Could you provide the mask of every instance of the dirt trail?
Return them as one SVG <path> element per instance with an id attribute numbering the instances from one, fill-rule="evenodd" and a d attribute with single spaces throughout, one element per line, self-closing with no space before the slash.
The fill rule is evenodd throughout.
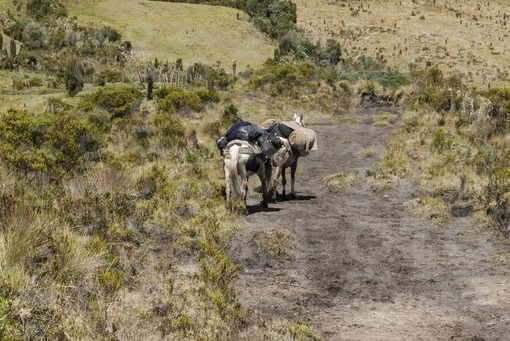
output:
<path id="1" fill-rule="evenodd" d="M 365 158 L 358 153 L 365 148 L 375 148 L 380 158 L 391 128 L 374 127 L 372 117 L 378 110 L 353 113 L 362 124 L 320 125 L 310 127 L 318 133 L 319 150 L 300 160 L 296 185 L 301 200 L 279 202 L 262 211 L 253 205 L 245 221 L 245 228 L 234 237 L 232 252 L 234 259 L 241 264 L 240 275 L 236 283 L 236 291 L 243 306 L 258 314 L 278 320 L 284 318 L 308 323 L 325 340 L 510 340 L 510 249 L 495 242 L 491 234 L 468 217 L 455 219 L 445 227 L 409 216 L 404 210 L 403 203 L 413 197 L 412 184 L 401 181 L 385 194 L 373 193 L 367 183 L 366 172 L 375 164 L 377 158 Z M 329 191 L 323 181 L 325 176 L 338 173 L 357 173 L 358 184 L 337 192 Z M 289 238 L 277 256 L 262 246 L 264 238 L 275 235 L 275 231 L 284 232 Z M 252 193 L 250 203 L 255 204 L 259 194 Z"/>

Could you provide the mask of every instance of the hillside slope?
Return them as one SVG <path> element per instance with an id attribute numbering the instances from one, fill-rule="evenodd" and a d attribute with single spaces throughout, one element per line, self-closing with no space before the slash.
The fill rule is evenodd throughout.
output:
<path id="1" fill-rule="evenodd" d="M 510 0 L 501 0 L 482 3 L 473 0 L 459 1 L 413 0 L 377 1 L 360 1 L 296 0 L 298 11 L 298 25 L 309 31 L 315 42 L 319 39 L 324 42 L 329 38 L 338 39 L 344 48 L 345 56 L 354 58 L 364 55 L 385 60 L 387 65 L 406 72 L 413 64 L 424 68 L 427 63 L 438 66 L 442 70 L 460 73 L 464 82 L 482 89 L 504 85 L 508 83 L 510 68 L 510 55 L 507 47 L 510 41 L 508 30 L 510 15 Z"/>
<path id="2" fill-rule="evenodd" d="M 157 58 L 162 61 L 174 61 L 178 58 L 182 58 L 185 66 L 197 62 L 209 64 L 213 64 L 219 61 L 226 70 L 231 71 L 232 61 L 236 59 L 238 71 L 244 71 L 248 65 L 254 66 L 259 65 L 272 56 L 276 46 L 253 27 L 248 21 L 247 15 L 237 10 L 225 7 L 150 1 L 112 0 L 102 1 L 84 1 L 67 4 L 70 16 L 77 16 L 81 23 L 110 25 L 119 30 L 125 40 L 131 41 L 135 52 L 141 56 L 145 56 L 150 60 Z"/>

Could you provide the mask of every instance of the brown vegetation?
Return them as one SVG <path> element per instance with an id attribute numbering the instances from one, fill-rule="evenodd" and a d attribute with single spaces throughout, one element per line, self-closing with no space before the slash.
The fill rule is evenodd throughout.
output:
<path id="1" fill-rule="evenodd" d="M 405 72 L 415 67 L 423 68 L 428 65 L 434 65 L 449 73 L 457 73 L 469 85 L 484 89 L 491 87 L 503 86 L 508 82 L 510 69 L 510 57 L 507 47 L 510 42 L 508 27 L 510 19 L 509 1 L 505 0 L 482 2 L 472 0 L 460 1 L 410 0 L 347 1 L 307 0 L 296 0 L 298 12 L 298 25 L 307 31 L 313 40 L 324 42 L 330 38 L 339 40 L 343 48 L 344 58 L 358 59 L 365 55 L 383 61 L 388 66 Z"/>

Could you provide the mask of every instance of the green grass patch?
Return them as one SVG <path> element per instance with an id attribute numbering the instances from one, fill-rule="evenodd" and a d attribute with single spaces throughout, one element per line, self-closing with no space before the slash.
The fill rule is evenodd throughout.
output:
<path id="1" fill-rule="evenodd" d="M 151 60 L 174 61 L 178 58 L 182 58 L 185 65 L 196 63 L 213 64 L 219 61 L 223 67 L 230 72 L 232 67 L 232 61 L 236 59 L 238 71 L 244 71 L 248 65 L 260 65 L 267 59 L 272 57 L 275 46 L 252 25 L 248 21 L 246 14 L 234 9 L 225 7 L 150 1 L 145 0 L 129 3 L 128 7 L 123 0 L 106 0 L 95 2 L 86 1 L 67 4 L 69 16 L 77 16 L 80 23 L 97 26 L 101 25 L 112 26 L 119 30 L 123 40 L 131 41 L 135 52 Z"/>

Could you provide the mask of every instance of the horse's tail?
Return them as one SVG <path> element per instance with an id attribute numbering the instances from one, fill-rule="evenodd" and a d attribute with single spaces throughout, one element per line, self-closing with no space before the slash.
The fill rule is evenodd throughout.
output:
<path id="1" fill-rule="evenodd" d="M 233 193 L 236 198 L 241 198 L 242 194 L 241 181 L 240 177 L 238 173 L 239 153 L 240 147 L 234 144 L 229 150 L 230 158 L 230 162 L 228 166 L 229 168 L 229 179 L 231 187 Z"/>

